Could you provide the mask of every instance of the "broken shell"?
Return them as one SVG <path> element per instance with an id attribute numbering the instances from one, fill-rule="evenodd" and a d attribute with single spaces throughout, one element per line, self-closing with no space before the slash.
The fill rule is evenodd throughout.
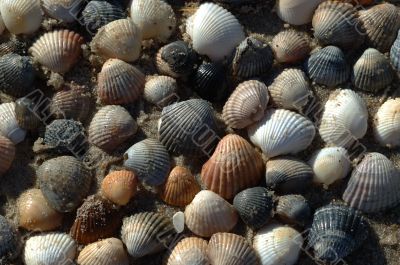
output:
<path id="1" fill-rule="evenodd" d="M 185 264 L 196 265 L 209 265 L 210 263 L 207 254 L 207 246 L 208 244 L 206 240 L 200 238 L 192 237 L 188 237 L 181 240 L 171 251 L 166 257 L 164 263 L 166 265 L 181 265 Z"/>
<path id="2" fill-rule="evenodd" d="M 279 18 L 288 23 L 294 25 L 302 25 L 311 22 L 314 11 L 317 7 L 324 0 L 279 0 L 277 3 L 277 14 Z"/>
<path id="3" fill-rule="evenodd" d="M 390 57 L 392 64 L 397 71 L 400 71 L 400 35 L 399 33 L 396 39 L 391 48 L 390 53 Z M 400 30 L 399 31 L 400 33 Z"/>
<path id="4" fill-rule="evenodd" d="M 307 225 L 311 218 L 311 209 L 307 201 L 303 196 L 299 195 L 286 195 L 278 197 L 278 202 L 276 207 L 275 216 L 284 223 L 287 223 L 293 225 L 298 225 L 303 227 Z"/>
<path id="5" fill-rule="evenodd" d="M 160 107 L 164 107 L 169 104 L 179 99 L 179 97 L 177 93 L 178 89 L 177 83 L 175 79 L 171 77 L 167 76 L 153 76 L 148 79 L 145 85 L 144 90 L 144 99 L 149 102 Z"/>
<path id="6" fill-rule="evenodd" d="M 375 138 L 381 145 L 386 146 L 390 148 L 394 148 L 400 146 L 400 98 L 387 100 L 379 109 L 375 117 L 374 122 L 374 132 Z"/>
<path id="7" fill-rule="evenodd" d="M 51 17 L 62 21 L 67 23 L 71 23 L 77 20 L 77 15 L 80 11 L 82 7 L 83 3 L 81 0 L 43 0 L 41 1 L 43 10 Z"/>
<path id="8" fill-rule="evenodd" d="M 14 34 L 29 34 L 33 33 L 38 30 L 41 24 L 43 17 L 40 2 L 40 0 L 3 0 L 0 5 L 0 10 L 2 19 L 8 31 Z"/>
<path id="9" fill-rule="evenodd" d="M 0 216 L 0 261 L 5 263 L 3 264 L 12 264 L 7 262 L 15 258 L 16 258 L 19 253 L 20 249 L 20 240 L 16 230 L 7 220 L 6 218 L 1 215 Z"/>
<path id="10" fill-rule="evenodd" d="M 311 50 L 310 44 L 305 34 L 294 30 L 286 30 L 277 34 L 272 40 L 271 46 L 275 56 L 276 61 L 280 63 L 296 63 L 301 61 L 307 57 Z"/>
<path id="11" fill-rule="evenodd" d="M 11 140 L 14 144 L 17 144 L 21 142 L 25 139 L 26 134 L 25 130 L 19 127 L 18 122 L 16 116 L 15 108 L 16 104 L 13 102 L 9 103 L 6 103 L 0 104 L 0 134 L 6 137 Z"/>
<path id="12" fill-rule="evenodd" d="M 125 251 L 122 241 L 116 238 L 108 238 L 88 245 L 81 251 L 77 259 L 77 263 L 81 265 L 129 265 L 129 259 L 127 254 Z"/>
<path id="13" fill-rule="evenodd" d="M 101 187 L 102 194 L 109 200 L 114 203 L 120 205 L 126 205 L 135 194 L 137 187 L 137 177 L 135 173 L 131 171 L 123 170 L 115 171 L 110 173 L 103 179 Z"/>
<path id="14" fill-rule="evenodd" d="M 227 87 L 227 80 L 224 66 L 220 63 L 216 62 L 217 63 L 204 63 L 200 65 L 196 71 L 192 80 L 193 84 L 193 89 L 200 97 L 212 102 L 217 102 L 225 100 L 229 94 Z"/>
<path id="15" fill-rule="evenodd" d="M 0 176 L 6 172 L 11 166 L 14 160 L 15 156 L 16 149 L 14 143 L 10 140 L 4 136 L 3 137 L 0 133 Z"/>
<path id="16" fill-rule="evenodd" d="M 40 115 L 38 112 L 38 108 L 36 102 L 26 97 L 16 100 L 15 104 L 15 108 L 16 118 L 19 126 L 24 129 L 29 130 L 33 130 L 37 128 L 41 125 Z"/>

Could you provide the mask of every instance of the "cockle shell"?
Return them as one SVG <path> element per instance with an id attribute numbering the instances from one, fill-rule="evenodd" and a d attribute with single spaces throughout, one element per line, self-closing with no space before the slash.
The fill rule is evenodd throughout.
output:
<path id="1" fill-rule="evenodd" d="M 196 265 L 210 265 L 210 263 L 207 254 L 207 248 L 208 242 L 204 239 L 193 237 L 186 237 L 179 242 L 171 251 L 166 257 L 163 264 L 166 265 L 181 265 L 185 264 Z"/>
<path id="2" fill-rule="evenodd" d="M 15 157 L 16 149 L 14 143 L 10 140 L 4 136 L 0 134 L 0 176 L 6 172 L 11 166 L 13 162 Z"/>
<path id="3" fill-rule="evenodd" d="M 176 81 L 174 78 L 167 76 L 151 76 L 147 81 L 144 88 L 144 99 L 149 102 L 160 107 L 164 107 L 169 104 L 179 99 L 178 93 L 178 86 Z"/>
<path id="4" fill-rule="evenodd" d="M 280 63 L 296 63 L 301 61 L 307 57 L 311 50 L 310 43 L 305 34 L 294 30 L 285 30 L 275 35 L 271 42 L 271 46 L 275 56 L 276 61 Z"/>
<path id="5" fill-rule="evenodd" d="M 71 23 L 78 19 L 78 14 L 81 10 L 83 3 L 81 0 L 41 0 L 43 10 L 51 17 L 58 19 L 64 22 Z"/>
<path id="6" fill-rule="evenodd" d="M 305 227 L 309 222 L 311 217 L 311 209 L 307 201 L 303 196 L 299 195 L 286 195 L 278 197 L 278 202 L 276 206 L 275 217 L 284 223 Z"/>
<path id="7" fill-rule="evenodd" d="M 40 116 L 39 109 L 36 102 L 34 100 L 27 98 L 29 97 L 24 97 L 15 101 L 15 112 L 17 121 L 19 126 L 24 129 L 27 130 L 33 130 L 38 128 L 42 123 L 41 119 L 40 121 Z"/>
<path id="8" fill-rule="evenodd" d="M 26 131 L 23 129 L 19 127 L 18 122 L 16 116 L 15 108 L 16 104 L 13 102 L 11 103 L 6 103 L 0 104 L 0 134 L 6 137 L 11 140 L 14 144 L 18 144 L 24 140 L 26 135 Z"/>
<path id="9" fill-rule="evenodd" d="M 134 172 L 125 170 L 120 170 L 118 171 L 114 171 L 110 173 L 103 179 L 101 187 L 101 191 L 104 196 L 109 200 L 114 203 L 120 205 L 126 205 L 136 193 L 137 187 L 137 182 L 138 182 L 136 174 Z"/>
<path id="10" fill-rule="evenodd" d="M 229 94 L 227 87 L 227 80 L 224 65 L 218 62 L 212 63 L 204 63 L 200 65 L 194 75 L 192 80 L 193 84 L 193 89 L 200 97 L 205 99 L 211 102 L 220 102 L 225 100 Z"/>
<path id="11" fill-rule="evenodd" d="M 33 33 L 38 30 L 41 24 L 43 17 L 41 7 L 40 0 L 3 0 L 0 5 L 0 10 L 2 19 L 6 27 L 11 33 L 16 34 L 29 34 Z"/>
<path id="12" fill-rule="evenodd" d="M 116 238 L 108 238 L 88 245 L 82 249 L 77 259 L 78 264 L 83 265 L 129 265 L 129 259 L 127 254 L 124 248 L 122 241 Z"/>
<path id="13" fill-rule="evenodd" d="M 10 260 L 12 260 L 17 257 L 20 251 L 21 244 L 20 241 L 18 234 L 16 230 L 7 220 L 4 216 L 0 215 L 0 261 L 4 264 L 11 264 Z"/>
<path id="14" fill-rule="evenodd" d="M 392 46 L 390 52 L 390 56 L 391 62 L 394 67 L 397 71 L 400 71 L 400 34 L 398 33 L 397 37 Z M 400 33 L 400 30 L 399 31 Z"/>
<path id="15" fill-rule="evenodd" d="M 377 114 L 375 116 L 374 123 L 373 125 L 375 138 L 381 145 L 386 146 L 390 148 L 394 148 L 400 146 L 400 98 L 387 100 L 378 110 Z"/>
<path id="16" fill-rule="evenodd" d="M 277 3 L 277 13 L 280 19 L 290 24 L 295 25 L 302 25 L 311 22 L 314 11 L 317 7 L 324 0 L 278 0 Z"/>

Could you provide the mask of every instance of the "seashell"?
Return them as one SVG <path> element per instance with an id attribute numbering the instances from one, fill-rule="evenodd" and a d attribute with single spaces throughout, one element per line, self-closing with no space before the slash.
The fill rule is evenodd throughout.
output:
<path id="1" fill-rule="evenodd" d="M 258 229 L 262 227 L 269 221 L 272 216 L 272 212 L 274 207 L 274 201 L 273 192 L 270 191 L 262 187 L 254 187 L 242 191 L 235 196 L 233 201 L 233 205 L 238 212 L 240 216 L 244 223 L 253 229 Z"/>
<path id="2" fill-rule="evenodd" d="M 284 196 L 280 196 L 276 207 L 275 215 L 278 219 L 284 223 L 301 226 L 303 227 L 307 225 L 311 218 L 311 209 L 307 201 L 303 196 L 299 195 L 286 195 Z"/>
<path id="3" fill-rule="evenodd" d="M 217 131 L 213 109 L 211 105 L 207 101 L 199 99 L 192 99 L 183 101 L 164 107 L 159 121 L 158 132 L 160 141 L 167 149 L 169 151 L 175 154 L 181 154 L 187 156 L 201 156 L 208 153 L 214 148 L 215 144 L 216 131 Z M 183 119 L 177 119 L 177 117 L 186 117 Z"/>
<path id="4" fill-rule="evenodd" d="M 143 39 L 150 39 L 155 38 L 165 43 L 174 31 L 176 26 L 176 20 L 174 12 L 171 6 L 167 3 L 163 1 L 159 0 L 136 0 L 132 2 L 130 8 L 130 13 L 132 21 L 136 24 L 143 34 Z"/>
<path id="5" fill-rule="evenodd" d="M 91 50 L 96 54 L 106 59 L 113 58 L 119 59 L 128 62 L 133 62 L 139 58 L 141 49 L 142 33 L 138 27 L 129 19 L 120 19 L 111 22 L 100 28 L 97 33 L 94 37 L 91 43 Z"/>
<path id="6" fill-rule="evenodd" d="M 147 81 L 144 88 L 144 99 L 149 102 L 160 107 L 163 107 L 179 99 L 177 92 L 178 88 L 177 83 L 175 79 L 168 76 L 151 76 Z"/>
<path id="7" fill-rule="evenodd" d="M 332 204 L 320 208 L 315 212 L 312 226 L 308 236 L 309 242 L 309 247 L 313 247 L 315 257 L 321 260 L 331 262 L 343 259 L 361 245 L 367 237 L 368 226 L 367 221 L 360 213 L 360 212 L 348 207 L 341 205 L 332 205 Z"/>
<path id="8" fill-rule="evenodd" d="M 350 73 L 350 69 L 347 64 L 345 56 L 343 52 L 338 48 L 334 46 L 327 46 L 311 54 L 309 58 L 306 63 L 306 67 L 309 77 L 316 83 L 330 87 L 334 87 L 347 81 L 349 77 Z"/>
<path id="9" fill-rule="evenodd" d="M 364 212 L 371 213 L 379 212 L 393 207 L 400 203 L 400 196 L 399 192 L 400 184 L 400 173 L 393 163 L 385 156 L 379 153 L 368 153 L 353 171 L 343 196 L 343 200 L 351 207 L 356 208 Z"/>
<path id="10" fill-rule="evenodd" d="M 6 28 L 3 20 L 1 14 L 0 15 L 0 35 L 3 33 Z"/>
<path id="11" fill-rule="evenodd" d="M 71 156 L 62 156 L 45 161 L 38 169 L 37 172 L 38 183 L 44 196 L 52 208 L 60 212 L 70 212 L 79 206 L 89 190 L 91 181 L 91 174 L 82 162 Z"/>
<path id="12" fill-rule="evenodd" d="M 8 264 L 7 260 L 8 261 L 12 260 L 12 259 L 16 258 L 19 253 L 20 247 L 20 243 L 18 235 L 16 230 L 11 225 L 7 220 L 5 217 L 0 215 L 0 261 L 5 263 L 3 264 Z"/>
<path id="13" fill-rule="evenodd" d="M 351 169 L 351 163 L 350 158 L 346 149 L 342 147 L 327 147 L 316 151 L 312 156 L 308 163 L 311 167 L 314 173 L 314 177 L 313 179 L 314 183 L 324 184 L 325 188 L 339 180 L 343 179 L 347 176 Z"/>
<path id="14" fill-rule="evenodd" d="M 388 52 L 396 38 L 396 34 L 400 27 L 400 15 L 398 11 L 397 7 L 389 3 L 383 3 L 374 6 L 364 11 L 359 12 L 359 17 L 362 22 L 365 29 L 366 35 L 366 43 L 368 46 L 376 49 L 383 53 Z"/>
<path id="15" fill-rule="evenodd" d="M 395 99 L 389 99 L 379 108 L 374 120 L 374 126 L 373 124 L 375 139 L 382 145 L 391 148 L 395 147 L 400 146 L 400 97 Z"/>
<path id="16" fill-rule="evenodd" d="M 15 34 L 29 34 L 33 33 L 38 30 L 41 24 L 43 17 L 40 2 L 40 0 L 5 0 L 1 2 L 0 7 L 1 16 L 4 24 L 10 33 Z"/>
<path id="17" fill-rule="evenodd" d="M 61 264 L 69 260 L 70 261 L 74 260 L 76 255 L 77 245 L 75 241 L 68 235 L 60 232 L 50 233 L 35 235 L 31 237 L 26 241 L 24 251 L 24 264 L 29 265 L 54 264 Z"/>
<path id="18" fill-rule="evenodd" d="M 12 53 L 10 53 L 0 57 L 0 89 L 5 91 L 6 93 L 17 97 L 24 96 L 33 90 L 33 84 L 36 78 L 36 72 L 33 66 L 30 58 L 26 56 L 22 56 Z"/>
<path id="19" fill-rule="evenodd" d="M 189 204 L 200 190 L 200 187 L 196 181 L 194 177 L 188 169 L 180 166 L 175 166 L 172 170 L 162 188 L 160 196 L 163 201 L 170 205 L 183 207 Z"/>
<path id="20" fill-rule="evenodd" d="M 303 192 L 308 188 L 312 181 L 313 177 L 313 172 L 310 166 L 298 159 L 291 157 L 276 157 L 278 158 L 273 158 L 267 161 L 266 166 L 266 171 L 265 175 L 266 181 L 266 185 L 272 189 L 277 191 L 282 194 L 295 193 L 299 193 Z"/>
<path id="21" fill-rule="evenodd" d="M 171 241 L 174 238 L 175 230 L 170 219 L 161 214 L 149 212 L 143 212 L 124 218 L 121 230 L 121 237 L 127 248 L 128 253 L 135 258 L 141 257 L 162 251 Z"/>
<path id="22" fill-rule="evenodd" d="M 109 200 L 114 203 L 118 205 L 126 205 L 130 200 L 136 193 L 137 187 L 137 177 L 135 173 L 130 171 L 124 170 L 116 171 L 110 173 L 103 179 L 101 187 L 102 194 Z"/>
<path id="23" fill-rule="evenodd" d="M 14 144 L 18 144 L 24 140 L 26 135 L 26 131 L 23 129 L 19 127 L 18 122 L 16 116 L 15 108 L 16 104 L 13 102 L 9 103 L 6 103 L 0 104 L 0 135 L 2 135 L 6 137 L 11 140 Z"/>
<path id="24" fill-rule="evenodd" d="M 50 17 L 61 20 L 62 21 L 67 23 L 71 23 L 77 20 L 78 13 L 79 13 L 82 7 L 83 3 L 82 1 L 78 0 L 42 0 L 41 3 L 42 3 L 42 7 L 45 13 L 49 15 Z"/>
<path id="25" fill-rule="evenodd" d="M 34 60 L 38 62 L 53 72 L 62 73 L 68 72 L 78 61 L 81 54 L 81 46 L 83 43 L 83 38 L 78 34 L 72 31 L 66 30 L 55 30 L 57 31 L 48 32 L 41 36 L 32 46 L 29 50 L 32 55 Z"/>
<path id="26" fill-rule="evenodd" d="M 209 265 L 210 263 L 207 254 L 207 248 L 208 244 L 206 240 L 200 238 L 192 237 L 186 237 L 181 240 L 171 251 L 165 258 L 164 265 L 180 265 L 184 264 L 199 265 Z"/>
<path id="27" fill-rule="evenodd" d="M 23 97 L 15 101 L 15 113 L 18 124 L 21 128 L 28 130 L 33 130 L 37 128 L 41 125 L 40 114 L 38 111 L 38 108 L 37 103 L 27 97 Z"/>
<path id="28" fill-rule="evenodd" d="M 377 49 L 370 48 L 365 51 L 357 61 L 353 67 L 352 80 L 354 86 L 362 90 L 369 92 L 377 92 L 383 89 L 389 85 L 393 81 L 394 75 L 389 60 L 381 53 Z"/>
<path id="29" fill-rule="evenodd" d="M 269 109 L 266 113 L 263 119 L 248 127 L 248 134 L 251 142 L 260 148 L 267 157 L 272 157 L 285 154 L 295 154 L 307 148 L 311 143 L 315 135 L 315 128 L 312 122 L 299 114 L 287 110 L 279 109 Z"/>
<path id="30" fill-rule="evenodd" d="M 245 39 L 245 35 L 239 21 L 227 10 L 213 3 L 203 3 L 197 10 L 187 21 L 186 30 L 193 42 L 193 49 L 200 54 L 208 56 L 212 61 L 220 61 L 229 56 L 238 45 Z"/>
<path id="31" fill-rule="evenodd" d="M 140 181 L 144 181 L 147 185 L 156 186 L 163 184 L 170 170 L 171 164 L 169 155 L 167 151 L 163 145 L 158 141 L 154 139 L 146 139 L 137 143 L 132 146 L 125 152 L 125 156 L 127 156 L 127 160 L 124 161 L 124 166 L 134 171 L 137 175 Z"/>
<path id="32" fill-rule="evenodd" d="M 271 46 L 277 62 L 282 63 L 296 63 L 301 61 L 306 58 L 309 54 L 311 50 L 310 43 L 305 34 L 294 30 L 286 30 L 277 34 L 272 40 Z"/>
<path id="33" fill-rule="evenodd" d="M 11 166 L 13 162 L 15 157 L 16 149 L 14 143 L 10 140 L 4 136 L 0 134 L 0 176 L 6 172 L 8 171 L 8 170 Z"/>
<path id="34" fill-rule="evenodd" d="M 112 236 L 116 230 L 121 226 L 121 217 L 118 206 L 107 200 L 97 195 L 92 195 L 87 198 L 77 211 L 77 216 L 71 228 L 70 233 L 71 237 L 81 244 L 86 244 L 94 242 L 98 240 Z"/>
<path id="35" fill-rule="evenodd" d="M 231 199 L 239 192 L 247 188 L 256 186 L 260 181 L 262 177 L 264 165 L 261 155 L 257 152 L 252 145 L 243 138 L 235 134 L 229 134 L 221 139 L 216 148 L 213 154 L 207 162 L 203 165 L 201 173 L 201 178 L 206 187 L 226 199 Z"/>
<path id="36" fill-rule="evenodd" d="M 20 40 L 17 38 L 12 38 L 7 41 L 1 43 L 0 46 L 0 56 L 3 56 L 10 53 L 13 53 L 17 54 L 22 55 L 26 54 L 27 43 L 22 40 Z M 2 20 L 1 17 L 1 13 L 0 15 L 0 29 L 1 27 Z"/>
<path id="37" fill-rule="evenodd" d="M 132 103 L 138 99 L 143 91 L 145 83 L 145 75 L 136 67 L 118 59 L 109 59 L 104 64 L 101 71 L 98 76 L 98 82 L 97 93 L 100 99 L 103 104 L 125 104 Z"/>
<path id="38" fill-rule="evenodd" d="M 108 238 L 88 245 L 81 251 L 77 259 L 78 264 L 83 265 L 129 265 L 129 259 L 127 254 L 124 248 L 122 241 L 116 238 Z"/>
<path id="39" fill-rule="evenodd" d="M 397 71 L 400 71 L 400 35 L 399 33 L 391 48 L 390 53 L 390 57 L 392 64 Z M 400 33 L 400 30 L 399 31 Z"/>
<path id="40" fill-rule="evenodd" d="M 228 97 L 229 93 L 227 85 L 227 80 L 225 70 L 223 65 L 219 63 L 202 63 L 199 67 L 195 73 L 192 80 L 193 84 L 193 90 L 201 97 L 209 101 L 213 102 L 224 101 Z"/>
<path id="41" fill-rule="evenodd" d="M 292 265 L 296 264 L 300 254 L 304 240 L 301 234 L 294 229 L 290 227 L 277 224 L 271 224 L 258 231 L 254 238 L 253 246 L 256 252 L 260 258 L 262 265 L 278 265 L 283 264 L 288 265 Z"/>
<path id="42" fill-rule="evenodd" d="M 319 134 L 324 142 L 337 146 L 345 147 L 352 144 L 355 141 L 362 138 L 366 133 L 368 125 L 368 112 L 364 100 L 352 90 L 346 89 L 344 90 L 337 90 L 332 93 L 325 105 L 319 128 Z"/>
<path id="43" fill-rule="evenodd" d="M 37 231 L 41 232 L 55 229 L 61 225 L 63 216 L 58 212 L 53 209 L 46 200 L 42 193 L 40 189 L 29 189 L 22 194 L 18 199 L 17 203 L 19 220 L 19 226 L 27 230 L 32 231 Z"/>
<path id="44" fill-rule="evenodd" d="M 274 59 L 271 47 L 269 46 L 267 42 L 262 35 L 252 35 L 243 40 L 236 49 L 232 64 L 232 72 L 234 76 L 244 79 L 252 77 L 258 76 L 268 71 L 272 67 Z"/>
<path id="45" fill-rule="evenodd" d="M 106 151 L 110 152 L 114 150 L 131 137 L 137 132 L 138 126 L 135 121 L 126 109 L 120 106 L 114 105 L 110 105 L 101 108 L 94 116 L 90 124 L 88 132 L 89 142 Z"/>
<path id="46" fill-rule="evenodd" d="M 184 212 L 179 211 L 174 214 L 172 218 L 172 222 L 175 230 L 177 233 L 182 233 L 184 231 L 185 227 Z"/>
<path id="47" fill-rule="evenodd" d="M 302 70 L 291 68 L 286 68 L 282 73 L 277 76 L 272 84 L 268 88 L 272 100 L 275 106 L 284 109 L 301 111 L 307 104 L 312 96 L 311 87 L 310 89 L 309 81 L 306 75 Z"/>
<path id="48" fill-rule="evenodd" d="M 308 24 L 312 19 L 315 10 L 320 3 L 325 0 L 279 0 L 277 3 L 277 14 L 281 20 L 293 25 L 299 25 Z"/>
<path id="49" fill-rule="evenodd" d="M 195 234 L 204 237 L 209 237 L 218 232 L 230 232 L 236 224 L 238 220 L 238 215 L 234 207 L 217 194 L 211 191 L 203 190 L 198 193 L 190 204 L 185 208 L 185 221 L 188 228 Z"/>

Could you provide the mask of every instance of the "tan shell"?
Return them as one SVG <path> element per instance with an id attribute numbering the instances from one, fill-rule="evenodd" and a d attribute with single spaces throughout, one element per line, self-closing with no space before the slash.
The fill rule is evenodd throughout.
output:
<path id="1" fill-rule="evenodd" d="M 386 146 L 390 148 L 394 148 L 400 146 L 400 98 L 387 100 L 379 109 L 375 117 L 374 122 L 374 132 L 375 138 L 381 145 Z"/>
<path id="2" fill-rule="evenodd" d="M 131 171 L 123 170 L 115 171 L 108 174 L 102 181 L 101 190 L 104 196 L 111 201 L 116 204 L 121 205 L 126 205 L 135 194 L 136 192 L 138 179 L 135 173 Z"/>
<path id="3" fill-rule="evenodd" d="M 310 43 L 305 34 L 294 30 L 286 30 L 277 34 L 272 40 L 271 46 L 275 56 L 276 61 L 282 63 L 295 63 L 301 61 L 307 57 L 311 50 Z"/>
<path id="4" fill-rule="evenodd" d="M 40 0 L 2 0 L 0 4 L 0 9 L 2 20 L 4 24 L 8 31 L 14 34 L 29 34 L 33 33 L 38 30 L 41 25 L 42 20 L 43 16 L 40 3 Z"/>
<path id="5" fill-rule="evenodd" d="M 208 242 L 203 239 L 195 237 L 187 237 L 182 240 L 173 248 L 171 253 L 168 254 L 163 264 L 166 265 L 181 265 L 185 264 L 196 265 L 210 265 L 207 255 L 207 248 Z"/>
<path id="6" fill-rule="evenodd" d="M 81 251 L 77 259 L 78 265 L 129 265 L 129 259 L 127 254 L 124 248 L 122 241 L 116 238 L 108 238 L 88 245 Z"/>
<path id="7" fill-rule="evenodd" d="M 6 172 L 11 166 L 14 160 L 15 156 L 16 149 L 14 143 L 4 136 L 3 137 L 0 133 L 0 176 Z"/>

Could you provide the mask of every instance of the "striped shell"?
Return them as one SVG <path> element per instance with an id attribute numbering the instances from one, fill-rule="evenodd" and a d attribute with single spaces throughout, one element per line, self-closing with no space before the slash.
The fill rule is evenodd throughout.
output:
<path id="1" fill-rule="evenodd" d="M 194 75 L 192 80 L 193 86 L 193 90 L 202 98 L 207 100 L 211 102 L 221 102 L 225 101 L 228 96 L 230 92 L 227 86 L 227 80 L 225 68 L 223 64 L 219 62 L 209 63 L 203 62 L 198 68 Z"/>
<path id="2" fill-rule="evenodd" d="M 23 97 L 15 101 L 15 113 L 18 124 L 22 129 L 29 130 L 34 130 L 38 128 L 42 123 L 40 119 L 40 115 L 39 110 L 35 101 L 27 97 Z"/>
<path id="3" fill-rule="evenodd" d="M 0 261 L 4 264 L 13 264 L 9 261 L 17 257 L 20 251 L 20 247 L 21 245 L 20 241 L 19 236 L 16 230 L 7 220 L 4 216 L 0 215 Z"/>
<path id="4" fill-rule="evenodd" d="M 77 16 L 81 9 L 84 3 L 80 0 L 41 0 L 43 10 L 51 17 L 57 19 L 58 19 L 64 22 L 70 23 L 74 22 L 77 18 Z"/>
<path id="5" fill-rule="evenodd" d="M 311 50 L 310 43 L 306 36 L 306 34 L 299 32 L 295 30 L 286 30 L 281 32 L 274 36 L 272 40 L 271 46 L 275 56 L 276 61 L 280 63 L 296 63 L 301 61 L 307 57 Z"/>
<path id="6" fill-rule="evenodd" d="M 151 76 L 147 81 L 144 88 L 144 99 L 149 102 L 160 107 L 164 107 L 175 101 L 179 100 L 178 91 L 178 86 L 176 81 L 174 78 L 167 76 Z"/>
<path id="7" fill-rule="evenodd" d="M 110 173 L 103 179 L 101 187 L 101 191 L 104 196 L 109 200 L 114 203 L 118 205 L 124 205 L 128 204 L 132 197 L 136 194 L 137 186 L 137 182 L 138 182 L 136 174 L 134 172 L 125 170 L 121 170 L 117 171 L 114 171 Z"/>
<path id="8" fill-rule="evenodd" d="M 309 222 L 311 217 L 311 209 L 308 202 L 303 196 L 299 195 L 286 195 L 279 197 L 278 202 L 276 206 L 275 215 L 278 219 L 284 223 L 301 226 L 302 227 L 306 226 Z"/>
<path id="9" fill-rule="evenodd" d="M 14 102 L 10 103 L 6 103 L 0 104 L 0 135 L 2 135 L 6 137 L 11 140 L 14 144 L 17 144 L 21 142 L 25 139 L 26 134 L 25 130 L 19 127 L 18 122 L 16 116 L 15 108 L 16 104 Z"/>
<path id="10" fill-rule="evenodd" d="M 41 7 L 40 0 L 2 0 L 0 6 L 0 10 L 2 19 L 5 26 L 11 34 L 31 34 L 38 30 L 41 24 L 43 17 Z"/>
<path id="11" fill-rule="evenodd" d="M 185 264 L 196 265 L 210 265 L 210 263 L 207 254 L 207 248 L 208 242 L 203 239 L 195 237 L 186 237 L 179 242 L 171 251 L 165 258 L 164 265 L 181 265 Z"/>
<path id="12" fill-rule="evenodd" d="M 129 265 L 129 259 L 127 254 L 124 248 L 122 241 L 116 238 L 108 238 L 88 245 L 81 251 L 77 259 L 78 264 L 83 265 Z"/>
<path id="13" fill-rule="evenodd" d="M 0 177 L 10 168 L 13 162 L 15 157 L 16 149 L 14 143 L 10 140 L 4 136 L 3 137 L 0 133 Z"/>
<path id="14" fill-rule="evenodd" d="M 277 14 L 279 18 L 288 23 L 294 25 L 302 25 L 311 22 L 314 11 L 320 3 L 325 0 L 279 0 L 277 3 Z"/>
<path id="15" fill-rule="evenodd" d="M 392 64 L 397 71 L 400 71 L 400 35 L 399 33 L 396 39 L 391 48 L 390 53 L 390 57 Z"/>
<path id="16" fill-rule="evenodd" d="M 374 130 L 375 139 L 382 145 L 390 148 L 394 148 L 400 146 L 400 98 L 387 100 L 379 109 L 375 117 L 373 126 Z"/>

